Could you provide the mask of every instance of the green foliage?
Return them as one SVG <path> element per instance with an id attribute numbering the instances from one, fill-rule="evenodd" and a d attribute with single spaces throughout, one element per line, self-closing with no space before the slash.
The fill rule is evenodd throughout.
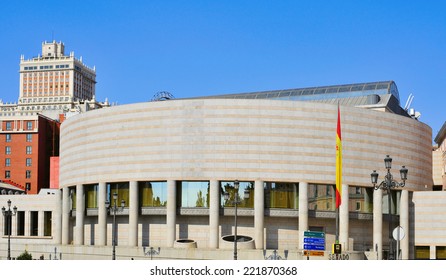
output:
<path id="1" fill-rule="evenodd" d="M 196 208 L 197 207 L 204 207 L 205 205 L 205 203 L 201 189 L 197 194 Z"/>
<path id="2" fill-rule="evenodd" d="M 25 250 L 25 252 L 24 252 L 20 255 L 17 257 L 17 260 L 32 260 L 32 255 Z"/>

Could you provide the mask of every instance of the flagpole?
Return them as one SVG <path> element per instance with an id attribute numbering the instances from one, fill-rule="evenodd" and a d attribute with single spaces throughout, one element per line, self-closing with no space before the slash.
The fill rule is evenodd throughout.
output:
<path id="1" fill-rule="evenodd" d="M 340 217 L 340 206 L 342 202 L 341 198 L 342 186 L 342 141 L 341 132 L 340 111 L 339 102 L 338 100 L 337 128 L 336 151 L 336 184 L 335 188 L 336 192 L 336 209 L 335 213 L 336 217 L 336 227 L 335 240 L 335 244 L 339 244 L 339 239 Z"/>
<path id="2" fill-rule="evenodd" d="M 339 242 L 339 208 L 336 208 L 336 231 L 335 240 L 335 244 L 338 244 Z"/>

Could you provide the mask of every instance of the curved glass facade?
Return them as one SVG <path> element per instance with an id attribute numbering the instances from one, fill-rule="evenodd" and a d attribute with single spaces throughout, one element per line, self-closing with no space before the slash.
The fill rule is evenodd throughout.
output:
<path id="1" fill-rule="evenodd" d="M 309 184 L 308 187 L 309 210 L 324 211 L 335 211 L 336 209 L 335 185 L 315 184 Z M 374 188 L 368 187 L 354 187 L 350 186 L 348 190 L 349 192 L 349 212 L 369 213 L 373 213 L 373 194 Z M 384 201 L 385 198 L 383 198 L 383 206 L 387 205 Z"/>
<path id="2" fill-rule="evenodd" d="M 90 185 L 85 185 L 84 188 L 85 195 L 86 201 L 86 207 L 89 208 L 96 208 L 98 207 L 97 203 L 98 199 L 98 184 L 94 184 Z"/>
<path id="3" fill-rule="evenodd" d="M 334 185 L 316 184 L 308 184 L 308 210 L 327 211 L 335 211 L 336 200 L 335 196 Z"/>
<path id="4" fill-rule="evenodd" d="M 180 207 L 209 207 L 209 181 L 181 181 L 177 183 L 177 205 Z"/>
<path id="5" fill-rule="evenodd" d="M 234 187 L 234 181 L 220 181 L 221 193 L 221 207 L 234 207 L 234 201 L 235 195 L 238 194 L 240 201 L 237 207 L 246 208 L 254 208 L 254 182 L 239 182 L 239 187 L 237 194 Z M 223 195 L 225 192 L 229 193 L 229 200 L 225 200 Z M 249 198 L 244 198 L 245 190 L 249 193 Z"/>
<path id="6" fill-rule="evenodd" d="M 270 182 L 265 182 L 264 186 L 265 208 L 273 208 L 294 209 L 298 209 L 299 203 L 299 184 L 297 183 Z"/>
<path id="7" fill-rule="evenodd" d="M 111 206 L 114 206 L 113 195 L 115 193 L 119 194 L 118 195 L 116 203 L 117 203 L 117 207 L 121 205 L 121 201 L 124 200 L 125 202 L 125 207 L 129 207 L 129 182 L 118 182 L 114 183 L 107 183 L 107 193 L 106 200 L 108 200 L 109 201 Z"/>
<path id="8" fill-rule="evenodd" d="M 138 182 L 138 184 L 140 195 L 140 203 L 141 207 L 166 207 L 167 203 L 167 185 L 166 181 L 160 182 L 149 182 Z"/>

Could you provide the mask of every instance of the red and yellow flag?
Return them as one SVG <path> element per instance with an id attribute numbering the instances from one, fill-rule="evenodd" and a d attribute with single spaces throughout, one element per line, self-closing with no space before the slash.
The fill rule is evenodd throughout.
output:
<path id="1" fill-rule="evenodd" d="M 342 183 L 342 156 L 341 127 L 340 116 L 340 112 L 339 103 L 338 105 L 338 109 L 337 126 L 336 147 L 336 208 L 337 208 L 341 205 Z"/>

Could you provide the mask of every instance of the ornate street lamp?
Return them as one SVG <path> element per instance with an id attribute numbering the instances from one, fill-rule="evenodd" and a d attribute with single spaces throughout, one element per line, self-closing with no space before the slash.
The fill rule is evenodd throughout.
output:
<path id="1" fill-rule="evenodd" d="M 230 199 L 230 194 L 227 192 L 224 193 L 224 198 L 227 202 L 232 203 L 233 203 L 235 207 L 234 224 L 235 224 L 234 231 L 234 248 L 233 259 L 237 261 L 237 205 L 241 203 L 242 199 L 241 201 L 238 191 L 239 189 L 239 181 L 235 179 L 234 184 L 234 190 L 233 197 L 234 198 Z M 244 199 L 248 199 L 249 197 L 249 191 L 245 189 L 244 194 Z"/>
<path id="2" fill-rule="evenodd" d="M 11 209 L 11 202 L 9 199 L 7 202 L 8 207 L 8 211 L 3 205 L 2 209 L 2 213 L 7 223 L 8 239 L 7 258 L 9 260 L 11 260 L 10 245 L 10 240 L 12 228 L 11 221 L 12 223 L 12 216 L 16 215 L 17 213 L 17 208 L 18 207 L 14 206 L 12 212 Z"/>
<path id="3" fill-rule="evenodd" d="M 388 154 L 384 160 L 386 170 L 387 168 L 387 173 L 383 181 L 378 184 L 378 178 L 379 174 L 374 170 L 371 174 L 371 181 L 375 189 L 375 190 L 382 189 L 387 190 L 388 194 L 388 199 L 389 221 L 389 259 L 393 259 L 393 253 L 394 255 L 393 249 L 392 242 L 393 244 L 392 235 L 392 222 L 391 199 L 391 189 L 396 188 L 400 188 L 405 186 L 405 182 L 407 179 L 408 169 L 403 166 L 400 170 L 400 175 L 402 182 L 398 182 L 393 179 L 393 175 L 389 172 L 392 166 L 392 159 Z M 399 252 L 396 253 L 399 255 Z"/>
<path id="4" fill-rule="evenodd" d="M 160 248 L 159 246 L 157 250 L 152 247 L 149 248 L 149 250 L 146 250 L 146 247 L 143 247 L 144 255 L 149 256 L 150 256 L 150 260 L 154 259 L 151 257 L 154 255 L 159 255 L 160 253 Z"/>
<path id="5" fill-rule="evenodd" d="M 123 211 L 125 206 L 125 201 L 123 198 L 121 201 L 121 206 L 122 207 L 118 208 L 117 203 L 118 194 L 117 193 L 113 193 L 113 199 L 114 203 L 112 207 L 109 202 L 108 199 L 105 203 L 107 210 L 108 208 L 109 213 L 113 211 L 113 221 L 112 228 L 113 226 L 112 237 L 112 248 L 113 246 L 112 253 L 112 260 L 116 260 L 116 248 L 115 250 L 116 242 L 116 229 L 117 231 L 116 224 L 116 214 Z"/>

